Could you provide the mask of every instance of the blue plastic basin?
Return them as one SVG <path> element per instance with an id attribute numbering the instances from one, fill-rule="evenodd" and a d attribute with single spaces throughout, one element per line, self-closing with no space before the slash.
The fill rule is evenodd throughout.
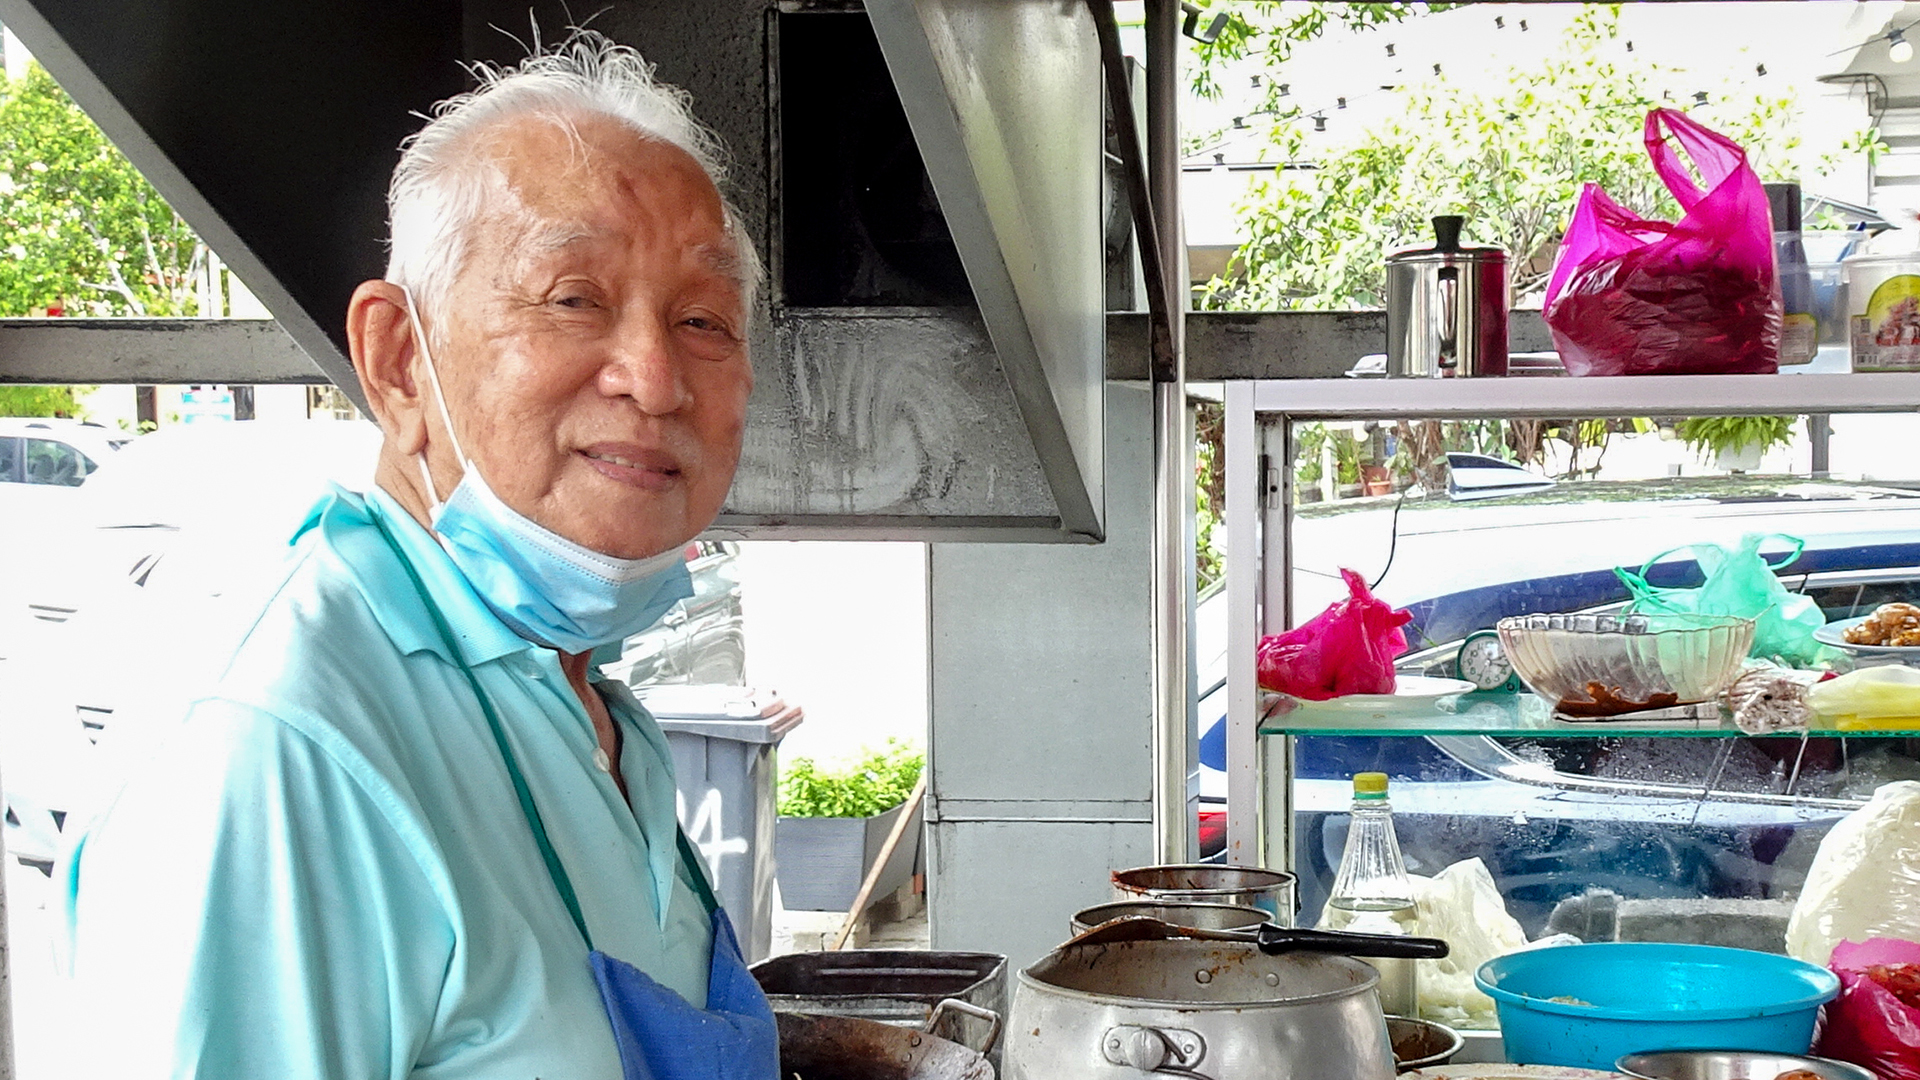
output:
<path id="1" fill-rule="evenodd" d="M 1656 1050 L 1734 1049 L 1803 1054 L 1809 1050 L 1820 1005 L 1836 997 L 1840 982 L 1830 971 L 1789 957 L 1725 947 L 1653 943 L 1593 943 L 1521 951 L 1486 962 L 1476 973 L 1475 983 L 1496 1002 L 1507 1059 L 1515 1063 L 1569 1066 L 1609 1070 L 1622 1055 Z"/>

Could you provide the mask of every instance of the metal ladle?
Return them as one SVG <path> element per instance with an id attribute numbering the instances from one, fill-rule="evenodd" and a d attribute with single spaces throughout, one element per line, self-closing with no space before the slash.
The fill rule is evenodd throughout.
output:
<path id="1" fill-rule="evenodd" d="M 1182 938 L 1203 940 L 1254 943 L 1264 954 L 1275 955 L 1300 951 L 1331 953 L 1350 956 L 1407 959 L 1440 959 L 1449 955 L 1450 945 L 1443 939 L 1395 935 L 1385 935 L 1284 927 L 1269 922 L 1253 927 L 1223 930 L 1184 926 L 1145 916 L 1124 916 L 1093 927 L 1071 939 L 1066 947 Z"/>

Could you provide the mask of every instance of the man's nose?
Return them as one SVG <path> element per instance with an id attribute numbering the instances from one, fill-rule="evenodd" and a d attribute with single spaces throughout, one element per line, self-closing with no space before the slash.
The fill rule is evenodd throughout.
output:
<path id="1" fill-rule="evenodd" d="M 648 415 L 668 415 L 679 411 L 689 404 L 690 392 L 683 368 L 683 362 L 674 346 L 670 327 L 661 318 L 625 318 L 614 338 L 610 354 L 599 375 L 600 390 L 609 396 L 630 396 Z"/>

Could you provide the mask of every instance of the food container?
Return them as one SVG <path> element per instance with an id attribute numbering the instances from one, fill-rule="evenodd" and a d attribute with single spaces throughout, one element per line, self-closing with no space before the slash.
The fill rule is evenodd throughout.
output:
<path id="1" fill-rule="evenodd" d="M 1674 613 L 1655 615 L 1538 614 L 1501 619 L 1495 627 L 1514 670 L 1531 690 L 1554 703 L 1558 713 L 1574 718 L 1595 718 L 1711 701 L 1736 679 L 1752 644 L 1755 620 L 1734 617 Z"/>
<path id="2" fill-rule="evenodd" d="M 1000 1033 L 999 1017 L 986 1014 L 993 1024 L 988 1042 L 976 1048 L 941 1038 L 930 1033 L 854 1017 L 782 1012 L 774 1014 L 779 1035 L 780 1080 L 995 1080 L 996 1071 L 986 1055 Z M 982 1012 L 964 1002 L 946 1001 L 937 1006 L 927 1028 L 933 1028 L 948 1011 Z"/>
<path id="3" fill-rule="evenodd" d="M 1508 1061 L 1605 1069 L 1627 1054 L 1673 1049 L 1730 1046 L 1801 1055 L 1809 1051 L 1820 1006 L 1838 995 L 1839 979 L 1830 971 L 1786 956 L 1705 945 L 1607 942 L 1524 950 L 1490 960 L 1477 970 L 1475 984 L 1495 1000 Z"/>
<path id="4" fill-rule="evenodd" d="M 1825 1058 L 1733 1050 L 1680 1050 L 1625 1055 L 1617 1063 L 1617 1071 L 1646 1080 L 1774 1080 L 1782 1074 L 1792 1072 L 1812 1073 L 1823 1080 L 1876 1080 L 1875 1074 L 1859 1065 Z"/>
<path id="5" fill-rule="evenodd" d="M 1297 1080 L 1392 1080 L 1395 1066 L 1373 968 L 1351 957 L 1316 953 L 1264 954 L 1256 943 L 1170 939 L 1064 946 L 1018 974 L 1004 1051 L 1006 1080 L 1141 1080 L 1150 1073 L 1222 1080 L 1274 1076 Z"/>
<path id="6" fill-rule="evenodd" d="M 798 953 L 772 958 L 753 965 L 751 972 L 776 1011 L 855 1017 L 915 1028 L 928 1023 L 936 1007 L 945 1000 L 957 1000 L 997 1016 L 1005 1014 L 1007 989 L 1006 958 L 1000 954 L 951 951 L 853 950 Z M 969 1046 L 989 1045 L 990 1024 L 977 1013 L 950 1008 L 930 1033 Z"/>
<path id="7" fill-rule="evenodd" d="M 1464 1044 L 1464 1038 L 1450 1027 L 1430 1021 L 1388 1015 L 1386 1022 L 1397 1068 L 1401 1072 L 1448 1063 Z"/>
<path id="8" fill-rule="evenodd" d="M 1270 913 L 1258 908 L 1230 904 L 1140 901 L 1117 901 L 1088 908 L 1076 913 L 1071 920 L 1072 935 L 1077 935 L 1113 919 L 1132 917 L 1145 917 L 1159 920 L 1173 926 L 1209 930 L 1235 930 L 1258 926 L 1270 920 Z"/>
<path id="9" fill-rule="evenodd" d="M 1296 908 L 1294 875 L 1264 868 L 1209 864 L 1170 864 L 1115 871 L 1112 876 L 1116 899 L 1190 903 L 1215 903 L 1258 908 L 1266 913 L 1271 921 L 1283 927 L 1293 927 Z"/>
<path id="10" fill-rule="evenodd" d="M 1843 261 L 1847 280 L 1851 362 L 1853 370 L 1863 372 L 1920 371 L 1920 254 L 1856 255 Z"/>

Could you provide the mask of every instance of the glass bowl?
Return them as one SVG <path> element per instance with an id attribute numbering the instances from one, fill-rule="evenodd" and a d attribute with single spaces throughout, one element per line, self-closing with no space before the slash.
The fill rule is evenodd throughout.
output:
<path id="1" fill-rule="evenodd" d="M 1737 677 L 1752 644 L 1756 621 L 1747 618 L 1673 613 L 1647 615 L 1537 614 L 1504 618 L 1495 626 L 1513 669 L 1531 690 L 1554 703 L 1558 712 L 1575 717 L 1599 717 L 1703 702 L 1715 698 Z"/>

